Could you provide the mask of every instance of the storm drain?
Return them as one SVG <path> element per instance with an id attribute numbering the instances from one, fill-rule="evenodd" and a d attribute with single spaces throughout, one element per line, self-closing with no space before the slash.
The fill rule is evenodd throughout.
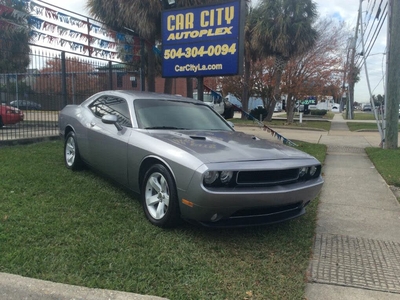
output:
<path id="1" fill-rule="evenodd" d="M 365 155 L 365 150 L 362 148 L 356 147 L 342 146 L 332 145 L 328 145 L 327 147 L 327 151 L 330 153 L 364 153 Z"/>
<path id="2" fill-rule="evenodd" d="M 381 291 L 396 293 L 400 293 L 400 243 L 367 239 L 338 235 L 318 234 L 315 239 L 313 258 L 310 265 L 309 280 L 311 282 L 353 287 Z"/>

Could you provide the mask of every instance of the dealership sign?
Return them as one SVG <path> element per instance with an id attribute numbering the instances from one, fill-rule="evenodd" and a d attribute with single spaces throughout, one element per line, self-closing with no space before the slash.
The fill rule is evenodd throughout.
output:
<path id="1" fill-rule="evenodd" d="M 209 76 L 236 75 L 242 73 L 243 47 L 242 35 L 244 28 L 244 16 L 241 18 L 241 11 L 245 13 L 244 1 L 236 0 L 217 5 L 171 10 L 165 10 L 162 15 L 163 77 L 192 77 Z"/>

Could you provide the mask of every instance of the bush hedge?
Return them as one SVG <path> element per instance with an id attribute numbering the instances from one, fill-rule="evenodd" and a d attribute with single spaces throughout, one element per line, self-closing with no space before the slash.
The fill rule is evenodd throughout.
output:
<path id="1" fill-rule="evenodd" d="M 260 115 L 262 115 L 262 119 L 266 118 L 266 117 L 268 113 L 266 109 L 262 107 L 258 107 L 250 111 L 250 115 L 248 117 L 249 120 L 253 120 L 253 118 L 259 121 Z"/>
<path id="2" fill-rule="evenodd" d="M 322 109 L 317 109 L 315 110 L 311 110 L 311 115 L 316 115 L 321 116 L 326 115 L 327 111 L 328 110 Z"/>

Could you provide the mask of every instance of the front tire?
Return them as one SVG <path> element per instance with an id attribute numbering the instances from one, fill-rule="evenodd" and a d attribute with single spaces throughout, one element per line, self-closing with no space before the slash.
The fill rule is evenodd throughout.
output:
<path id="1" fill-rule="evenodd" d="M 171 174 L 164 165 L 156 164 L 149 168 L 145 174 L 141 191 L 141 200 L 146 217 L 154 225 L 164 228 L 176 226 L 180 220 L 179 207 L 175 183 Z"/>
<path id="2" fill-rule="evenodd" d="M 2 120 L 2 116 L 0 116 L 0 127 L 1 129 L 4 125 L 4 124 Z"/>
<path id="3" fill-rule="evenodd" d="M 67 168 L 73 170 L 78 170 L 82 169 L 83 165 L 83 163 L 81 159 L 78 147 L 75 133 L 72 131 L 67 134 L 67 135 L 65 139 L 64 148 L 64 157 L 65 163 Z"/>

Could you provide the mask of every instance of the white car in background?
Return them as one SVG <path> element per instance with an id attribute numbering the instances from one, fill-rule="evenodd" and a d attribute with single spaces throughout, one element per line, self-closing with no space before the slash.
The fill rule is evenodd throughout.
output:
<path id="1" fill-rule="evenodd" d="M 334 112 L 340 112 L 340 106 L 337 104 L 336 104 L 332 106 L 331 111 Z"/>
<path id="2" fill-rule="evenodd" d="M 282 104 L 280 103 L 276 103 L 274 110 L 274 112 L 281 112 L 282 110 Z"/>
<path id="3" fill-rule="evenodd" d="M 203 98 L 203 102 L 205 103 L 211 107 L 218 113 L 226 119 L 230 119 L 233 118 L 234 114 L 234 108 L 232 104 L 226 99 L 221 96 L 222 97 L 215 97 L 211 94 L 208 94 L 204 93 Z M 197 92 L 194 92 L 193 95 L 194 99 L 198 99 L 197 96 Z"/>

